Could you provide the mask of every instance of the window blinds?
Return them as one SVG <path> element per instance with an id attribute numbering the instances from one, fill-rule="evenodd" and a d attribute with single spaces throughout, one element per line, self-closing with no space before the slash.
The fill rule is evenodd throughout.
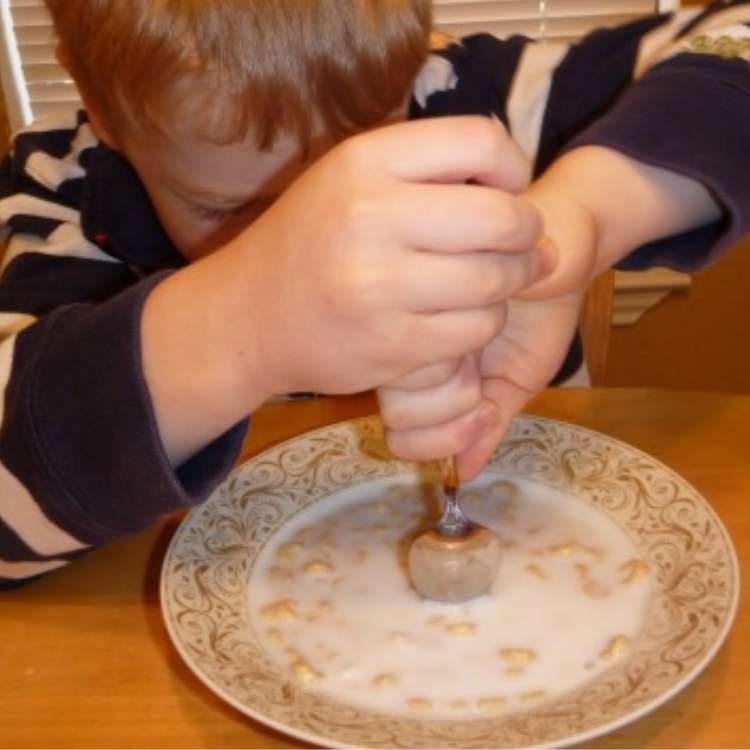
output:
<path id="1" fill-rule="evenodd" d="M 503 37 L 515 34 L 521 34 L 538 39 L 553 39 L 557 41 L 571 41 L 598 27 L 617 25 L 654 12 L 668 12 L 676 9 L 680 0 L 434 0 L 436 25 L 455 37 L 484 31 Z"/>
<path id="2" fill-rule="evenodd" d="M 2 80 L 11 128 L 15 130 L 49 111 L 73 105 L 80 101 L 75 86 L 67 73 L 58 64 L 55 57 L 55 42 L 51 21 L 42 0 L 0 0 L 0 20 L 2 24 Z"/>
<path id="3" fill-rule="evenodd" d="M 580 36 L 594 27 L 617 24 L 657 10 L 670 11 L 679 0 L 434 0 L 436 21 L 439 28 L 455 36 L 485 31 L 501 36 L 518 33 L 541 39 L 569 40 Z M 74 84 L 55 60 L 55 41 L 50 20 L 42 0 L 0 0 L 0 70 L 10 125 L 15 130 L 51 110 L 69 107 L 79 101 Z"/>

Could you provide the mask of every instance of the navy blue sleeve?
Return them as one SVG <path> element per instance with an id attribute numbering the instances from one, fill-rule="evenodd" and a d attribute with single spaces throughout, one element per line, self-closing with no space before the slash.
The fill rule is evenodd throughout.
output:
<path id="1" fill-rule="evenodd" d="M 743 59 L 727 59 L 716 55 L 683 53 L 661 63 L 648 71 L 642 79 L 628 89 L 613 109 L 572 142 L 571 146 L 598 145 L 619 151 L 637 160 L 693 178 L 705 185 L 724 209 L 724 217 L 711 225 L 644 246 L 623 260 L 618 267 L 631 270 L 660 266 L 686 271 L 698 269 L 719 256 L 750 231 L 750 171 L 747 160 L 750 126 L 750 64 Z"/>
<path id="2" fill-rule="evenodd" d="M 149 293 L 165 274 L 158 274 L 135 285 L 101 305 L 75 304 L 63 305 L 17 335 L 14 355 L 15 363 L 6 390 L 6 406 L 0 443 L 0 462 L 20 479 L 51 521 L 85 544 L 95 545 L 121 535 L 143 529 L 163 513 L 201 503 L 230 470 L 241 448 L 246 425 L 240 424 L 174 472 L 163 449 L 141 363 L 140 344 L 141 309 Z"/>
<path id="3" fill-rule="evenodd" d="M 177 469 L 172 468 L 162 445 L 141 359 L 141 316 L 148 294 L 175 269 L 176 252 L 167 240 L 135 174 L 119 156 L 98 145 L 83 115 L 21 133 L 0 172 L 0 221 L 8 238 L 0 287 L 0 588 L 13 586 L 54 570 L 106 541 L 145 528 L 162 514 L 201 503 L 225 477 L 238 457 L 247 427 L 245 419 Z"/>

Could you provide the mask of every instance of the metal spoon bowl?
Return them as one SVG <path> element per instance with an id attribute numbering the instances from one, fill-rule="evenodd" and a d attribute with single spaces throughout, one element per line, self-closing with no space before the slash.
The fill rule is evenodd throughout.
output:
<path id="1" fill-rule="evenodd" d="M 479 596 L 488 592 L 496 578 L 500 563 L 500 545 L 497 536 L 487 528 L 472 522 L 463 514 L 457 499 L 458 486 L 454 461 L 450 458 L 444 462 L 444 484 L 445 504 L 442 516 L 434 528 L 420 535 L 413 543 L 409 551 L 408 561 L 411 580 L 416 590 L 425 598 L 447 602 L 460 602 Z"/>

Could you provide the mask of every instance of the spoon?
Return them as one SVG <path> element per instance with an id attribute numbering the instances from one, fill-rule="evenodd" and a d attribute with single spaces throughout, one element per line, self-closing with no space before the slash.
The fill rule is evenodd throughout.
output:
<path id="1" fill-rule="evenodd" d="M 434 527 L 417 537 L 410 548 L 408 560 L 410 576 L 415 589 L 425 598 L 446 602 L 460 602 L 482 595 L 490 589 L 497 575 L 500 562 L 500 545 L 497 536 L 484 526 L 471 522 L 463 513 L 457 499 L 458 483 L 454 458 L 450 457 L 442 462 L 445 503 L 442 516 Z"/>

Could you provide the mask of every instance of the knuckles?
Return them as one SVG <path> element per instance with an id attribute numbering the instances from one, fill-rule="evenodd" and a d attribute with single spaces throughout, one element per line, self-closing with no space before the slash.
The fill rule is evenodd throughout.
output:
<path id="1" fill-rule="evenodd" d="M 504 301 L 496 304 L 487 306 L 472 327 L 470 338 L 474 341 L 466 346 L 473 350 L 481 350 L 495 338 L 502 331 L 507 315 L 507 305 Z"/>
<path id="2" fill-rule="evenodd" d="M 461 359 L 444 360 L 427 366 L 411 372 L 392 384 L 393 387 L 408 390 L 417 390 L 434 387 L 443 383 L 449 380 L 455 376 L 461 365 Z"/>
<path id="3" fill-rule="evenodd" d="M 477 146 L 483 150 L 482 156 L 486 164 L 503 165 L 503 174 L 507 189 L 513 191 L 521 191 L 530 183 L 532 175 L 532 165 L 520 147 L 512 138 L 504 124 L 496 115 L 489 117 L 478 117 L 468 118 L 466 137 L 474 139 Z"/>
<path id="4" fill-rule="evenodd" d="M 405 460 L 422 461 L 435 460 L 445 456 L 459 454 L 471 446 L 479 435 L 474 414 L 470 414 L 459 418 L 448 423 L 436 426 L 425 431 L 415 433 L 387 428 L 385 434 L 387 447 L 395 455 Z"/>
<path id="5" fill-rule="evenodd" d="M 517 247 L 525 247 L 529 249 L 534 246 L 541 236 L 543 227 L 542 219 L 536 208 L 531 205 L 527 200 L 498 190 L 492 197 L 491 204 L 485 209 L 489 215 L 491 233 L 501 247 L 507 243 Z"/>
<path id="6" fill-rule="evenodd" d="M 372 171 L 380 162 L 378 158 L 377 139 L 372 132 L 364 132 L 350 137 L 343 141 L 335 147 L 333 153 L 336 164 L 336 168 L 342 174 L 350 175 L 354 179 L 360 180 L 363 175 L 371 176 Z"/>
<path id="7" fill-rule="evenodd" d="M 412 426 L 412 421 L 409 416 L 409 405 L 405 404 L 402 396 L 381 392 L 379 395 L 379 404 L 381 419 L 388 430 L 400 432 L 408 429 Z"/>

